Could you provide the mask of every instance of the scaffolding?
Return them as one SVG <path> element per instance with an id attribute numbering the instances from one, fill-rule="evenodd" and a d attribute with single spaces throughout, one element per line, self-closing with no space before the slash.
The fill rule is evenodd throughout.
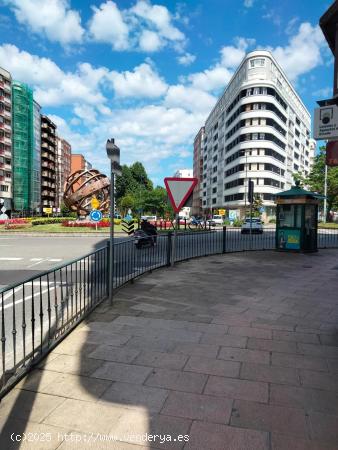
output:
<path id="1" fill-rule="evenodd" d="M 19 211 L 29 210 L 31 208 L 32 184 L 33 171 L 32 170 L 34 158 L 33 154 L 34 152 L 33 105 L 33 92 L 28 86 L 15 80 L 12 84 L 12 99 L 13 105 L 12 109 L 13 125 L 13 140 L 12 144 L 13 152 L 13 196 L 14 210 Z"/>

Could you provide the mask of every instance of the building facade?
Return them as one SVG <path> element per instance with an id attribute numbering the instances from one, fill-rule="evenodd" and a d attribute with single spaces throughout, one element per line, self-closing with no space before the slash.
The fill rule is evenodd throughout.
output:
<path id="1" fill-rule="evenodd" d="M 15 81 L 12 82 L 12 99 L 13 137 L 12 151 L 13 159 L 13 209 L 29 215 L 31 211 L 32 166 L 34 147 L 33 108 L 33 92 L 26 84 Z"/>
<path id="2" fill-rule="evenodd" d="M 57 212 L 61 212 L 61 207 L 63 203 L 64 187 L 65 183 L 71 172 L 71 145 L 64 139 L 56 135 L 57 149 L 57 191 L 56 204 Z"/>
<path id="3" fill-rule="evenodd" d="M 12 182 L 13 178 L 12 167 L 12 94 L 12 78 L 10 73 L 0 67 L 0 197 L 3 201 L 3 204 L 9 214 L 12 210 L 13 190 Z"/>
<path id="4" fill-rule="evenodd" d="M 41 115 L 41 207 L 43 213 L 43 208 L 53 208 L 55 212 L 56 204 L 57 191 L 56 168 L 56 160 L 57 156 L 56 147 L 56 126 L 47 115 Z"/>
<path id="5" fill-rule="evenodd" d="M 40 113 L 41 107 L 37 102 L 33 100 L 33 153 L 31 165 L 30 190 L 30 205 L 31 209 L 35 212 L 40 212 L 41 204 L 41 117 Z"/>
<path id="6" fill-rule="evenodd" d="M 291 188 L 293 181 L 293 175 L 296 171 L 304 175 L 309 173 L 315 150 L 310 134 L 311 121 L 309 113 L 270 51 L 255 51 L 246 55 L 227 87 L 206 121 L 204 141 L 202 152 L 203 163 L 202 174 L 202 206 L 204 213 L 210 213 L 217 209 L 236 210 L 238 216 L 243 217 L 248 209 L 248 180 L 253 180 L 256 199 L 260 198 L 263 206 L 262 210 L 268 216 L 274 216 L 274 193 Z"/>
<path id="7" fill-rule="evenodd" d="M 202 126 L 194 140 L 193 166 L 193 177 L 197 179 L 198 181 L 193 193 L 192 210 L 192 214 L 199 216 L 202 214 L 202 193 L 201 189 L 203 176 L 203 163 L 202 150 L 204 146 L 204 138 L 205 128 Z"/>

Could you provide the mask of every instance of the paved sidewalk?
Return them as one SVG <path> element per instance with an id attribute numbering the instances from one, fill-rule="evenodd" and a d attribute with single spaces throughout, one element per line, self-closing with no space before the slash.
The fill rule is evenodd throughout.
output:
<path id="1" fill-rule="evenodd" d="M 100 449 L 139 450 L 149 448 L 212 450 L 338 450 L 338 250 L 324 250 L 310 255 L 261 252 L 229 254 L 197 259 L 182 263 L 173 269 L 162 269 L 142 277 L 118 291 L 113 309 L 104 303 L 48 356 L 45 361 L 4 398 L 0 405 L 1 449 Z M 24 443 L 10 441 L 19 438 L 26 432 Z M 147 432 L 149 439 L 142 442 Z"/>

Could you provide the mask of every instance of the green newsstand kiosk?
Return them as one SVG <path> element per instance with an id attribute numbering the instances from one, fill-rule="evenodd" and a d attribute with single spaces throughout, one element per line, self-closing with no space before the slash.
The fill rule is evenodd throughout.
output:
<path id="1" fill-rule="evenodd" d="M 275 201 L 277 205 L 276 212 L 276 250 L 283 251 L 317 252 L 318 207 L 319 203 L 323 196 L 303 189 L 299 186 L 299 182 L 297 180 L 295 184 L 290 190 L 278 193 Z"/>

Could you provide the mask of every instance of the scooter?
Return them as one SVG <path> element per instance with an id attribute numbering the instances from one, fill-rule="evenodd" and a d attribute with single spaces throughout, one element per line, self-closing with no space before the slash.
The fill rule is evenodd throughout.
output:
<path id="1" fill-rule="evenodd" d="M 151 247 L 155 245 L 157 238 L 157 234 L 147 234 L 144 230 L 140 229 L 139 229 L 134 232 L 134 242 L 137 249 L 140 249 L 144 247 Z"/>

